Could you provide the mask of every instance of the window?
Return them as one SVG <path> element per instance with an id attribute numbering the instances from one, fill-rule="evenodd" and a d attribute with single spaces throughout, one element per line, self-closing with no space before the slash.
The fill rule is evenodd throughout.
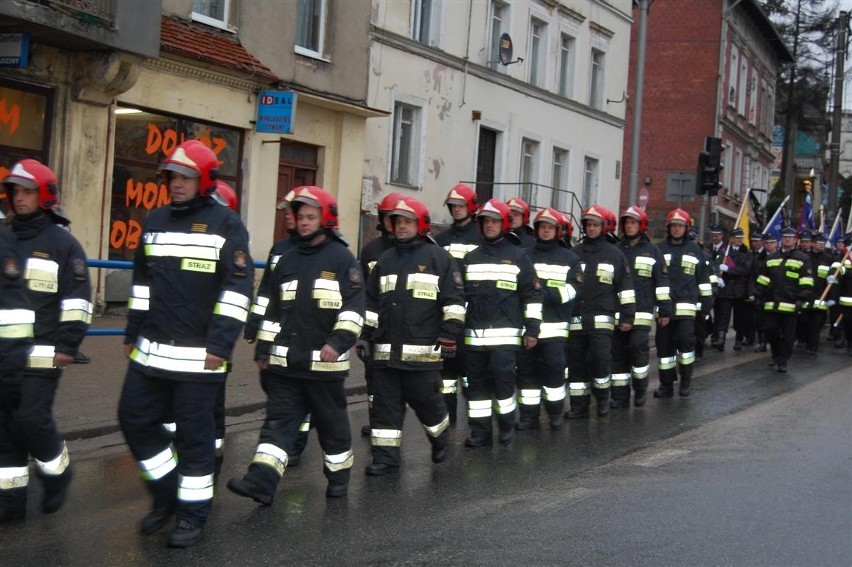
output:
<path id="1" fill-rule="evenodd" d="M 397 101 L 394 107 L 392 148 L 390 180 L 393 183 L 410 186 L 419 186 L 420 138 L 421 107 Z"/>
<path id="2" fill-rule="evenodd" d="M 228 29 L 228 25 L 231 0 L 192 0 L 192 12 L 191 16 L 193 20 L 212 26 L 224 29 Z"/>
<path id="3" fill-rule="evenodd" d="M 567 34 L 561 34 L 559 62 L 558 94 L 566 98 L 572 98 L 573 94 L 575 45 L 575 38 Z"/>
<path id="4" fill-rule="evenodd" d="M 540 20 L 532 18 L 530 24 L 530 39 L 529 52 L 530 56 L 529 65 L 529 82 L 533 85 L 540 87 L 544 87 L 545 71 L 545 67 L 546 39 L 545 35 L 546 29 L 546 24 Z"/>
<path id="5" fill-rule="evenodd" d="M 588 156 L 584 158 L 584 175 L 582 199 L 582 207 L 586 207 L 592 204 L 596 198 L 598 192 L 599 178 L 599 160 Z"/>
<path id="6" fill-rule="evenodd" d="M 740 149 L 735 150 L 734 167 L 729 188 L 729 194 L 738 197 L 740 196 L 741 191 L 743 167 L 743 155 Z"/>
<path id="7" fill-rule="evenodd" d="M 737 101 L 738 95 L 737 87 L 739 67 L 739 49 L 735 46 L 731 46 L 731 53 L 729 67 L 729 83 L 728 104 L 731 106 L 735 106 Z"/>
<path id="8" fill-rule="evenodd" d="M 297 23 L 295 52 L 302 55 L 319 58 L 323 57 L 325 34 L 326 0 L 298 0 L 297 9 Z"/>
<path id="9" fill-rule="evenodd" d="M 552 192 L 550 206 L 561 211 L 567 210 L 568 198 L 568 185 L 567 180 L 568 174 L 569 152 L 570 151 L 554 147 L 553 151 L 552 174 L 551 182 Z"/>
<path id="10" fill-rule="evenodd" d="M 591 67 L 590 86 L 589 105 L 594 108 L 599 109 L 603 109 L 604 95 L 605 52 L 593 48 L 591 51 Z"/>
<path id="11" fill-rule="evenodd" d="M 741 56 L 740 76 L 739 79 L 738 90 L 739 96 L 737 100 L 737 110 L 740 115 L 745 115 L 746 105 L 746 100 L 748 92 L 748 61 L 745 56 Z"/>
<path id="12" fill-rule="evenodd" d="M 493 69 L 499 68 L 500 37 L 508 27 L 507 19 L 509 10 L 507 5 L 501 2 L 493 1 L 491 5 L 490 50 L 488 58 L 488 65 Z"/>
<path id="13" fill-rule="evenodd" d="M 761 94 L 758 88 L 760 81 L 757 72 L 753 72 L 751 80 L 749 84 L 749 103 L 748 120 L 750 124 L 754 125 L 757 123 L 758 115 L 757 111 L 758 109 L 758 99 Z"/>
<path id="14" fill-rule="evenodd" d="M 692 172 L 674 171 L 667 173 L 666 186 L 666 200 L 676 202 L 680 205 L 684 202 L 692 202 L 696 193 L 696 173 Z"/>
<path id="15" fill-rule="evenodd" d="M 437 45 L 437 32 L 438 0 L 411 0 L 412 9 L 411 28 L 411 34 L 413 38 L 421 43 L 428 45 Z"/>
<path id="16" fill-rule="evenodd" d="M 531 205 L 533 201 L 532 197 L 534 193 L 534 185 L 537 181 L 537 161 L 539 145 L 536 141 L 524 138 L 522 141 L 522 151 L 520 167 L 520 177 L 519 181 L 523 184 L 521 188 L 521 198 Z"/>

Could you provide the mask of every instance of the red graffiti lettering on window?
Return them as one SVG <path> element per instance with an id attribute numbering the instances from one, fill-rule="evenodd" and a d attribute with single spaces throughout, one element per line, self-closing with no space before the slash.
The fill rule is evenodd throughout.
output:
<path id="1" fill-rule="evenodd" d="M 18 128 L 20 121 L 20 105 L 13 103 L 7 107 L 7 100 L 0 97 L 0 123 L 8 127 L 9 135 L 13 135 Z"/>
<path id="2" fill-rule="evenodd" d="M 184 142 L 186 138 L 185 134 L 179 133 L 173 129 L 162 130 L 155 124 L 149 122 L 145 150 L 148 155 L 152 155 L 161 152 L 167 156 L 171 155 L 177 146 Z M 212 136 L 208 131 L 205 135 L 200 135 L 196 133 L 195 139 L 199 140 L 212 150 L 218 156 L 227 146 L 227 142 L 224 138 Z"/>
<path id="3" fill-rule="evenodd" d="M 142 207 L 149 211 L 151 210 L 170 203 L 170 195 L 166 186 L 149 181 L 144 183 L 140 182 L 137 183 L 133 178 L 127 180 L 125 188 L 125 205 L 128 207 Z"/>
<path id="4" fill-rule="evenodd" d="M 118 250 L 126 247 L 127 250 L 134 250 L 138 247 L 142 229 L 141 224 L 137 221 L 132 219 L 127 222 L 122 220 L 114 221 L 111 226 L 109 240 L 111 248 Z"/>

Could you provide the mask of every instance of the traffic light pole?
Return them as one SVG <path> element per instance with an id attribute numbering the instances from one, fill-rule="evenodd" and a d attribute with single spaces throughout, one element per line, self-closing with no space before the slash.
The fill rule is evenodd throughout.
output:
<path id="1" fill-rule="evenodd" d="M 630 164 L 629 189 L 627 207 L 636 204 L 638 195 L 638 185 L 639 153 L 641 137 L 642 110 L 644 94 L 644 83 L 648 19 L 648 11 L 650 0 L 639 0 L 639 7 L 640 11 L 635 92 L 633 107 L 633 117 Z"/>
<path id="2" fill-rule="evenodd" d="M 845 74 L 846 44 L 847 30 L 849 23 L 849 12 L 841 11 L 839 15 L 836 54 L 836 61 L 832 123 L 830 163 L 829 168 L 828 208 L 829 220 L 833 219 L 837 209 L 837 201 L 839 178 L 839 164 L 841 137 L 841 123 L 843 99 L 843 90 Z"/>

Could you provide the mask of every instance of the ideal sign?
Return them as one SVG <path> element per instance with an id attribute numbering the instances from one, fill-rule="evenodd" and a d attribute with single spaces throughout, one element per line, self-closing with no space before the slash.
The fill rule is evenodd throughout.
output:
<path id="1" fill-rule="evenodd" d="M 23 68 L 27 67 L 29 51 L 29 34 L 25 33 L 2 33 L 0 36 L 0 67 L 18 67 Z"/>
<path id="2" fill-rule="evenodd" d="M 292 134 L 297 100 L 296 93 L 289 91 L 267 91 L 259 91 L 258 100 L 258 114 L 255 130 L 260 133 Z"/>

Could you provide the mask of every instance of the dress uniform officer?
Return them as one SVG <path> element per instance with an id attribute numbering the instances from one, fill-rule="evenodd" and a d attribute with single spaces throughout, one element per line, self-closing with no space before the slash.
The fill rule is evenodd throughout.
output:
<path id="1" fill-rule="evenodd" d="M 299 244 L 282 256 L 270 278 L 267 292 L 270 299 L 264 324 L 275 322 L 280 329 L 272 341 L 259 339 L 255 355 L 259 368 L 271 371 L 260 376 L 267 398 L 266 416 L 254 457 L 245 476 L 228 481 L 228 489 L 265 505 L 271 504 L 297 438 L 304 416 L 309 413 L 323 451 L 324 473 L 328 481 L 326 496 L 330 498 L 346 496 L 353 459 L 344 380 L 350 368 L 349 354 L 363 328 L 364 293 L 361 269 L 339 232 L 336 199 L 328 192 L 316 186 L 301 186 L 290 203 L 296 217 Z"/>
<path id="2" fill-rule="evenodd" d="M 660 328 L 667 327 L 671 313 L 670 291 L 663 254 L 647 237 L 647 216 L 644 210 L 636 206 L 631 206 L 621 215 L 620 226 L 623 237 L 617 246 L 624 255 L 631 269 L 636 299 L 636 310 L 632 327 L 627 333 L 615 328 L 612 339 L 612 357 L 611 408 L 624 408 L 629 406 L 631 385 L 635 394 L 634 403 L 638 408 L 645 404 L 648 383 L 650 350 L 649 345 L 650 332 L 656 318 Z"/>
<path id="3" fill-rule="evenodd" d="M 142 471 L 153 500 L 153 510 L 141 521 L 141 533 L 151 534 L 163 528 L 174 513 L 177 517 L 176 527 L 167 540 L 170 547 L 190 547 L 199 541 L 212 508 L 215 462 L 215 400 L 227 373 L 227 363 L 248 315 L 253 277 L 253 265 L 248 252 L 248 233 L 237 215 L 211 198 L 216 188 L 218 157 L 199 140 L 191 140 L 179 145 L 160 167 L 170 192 L 171 204 L 152 211 L 142 227 L 142 245 L 136 250 L 124 348 L 130 360 L 119 404 L 119 420 L 125 438 Z M 174 441 L 161 424 L 170 413 L 176 424 Z"/>
<path id="4" fill-rule="evenodd" d="M 28 449 L 19 442 L 14 432 L 14 419 L 20 402 L 23 376 L 33 344 L 35 315 L 26 292 L 26 281 L 23 276 L 24 267 L 14 238 L 5 226 L 0 226 L 0 523 L 22 519 L 26 516 L 28 473 Z"/>
<path id="5" fill-rule="evenodd" d="M 669 398 L 673 396 L 674 389 L 673 385 L 680 375 L 679 395 L 684 398 L 691 395 L 691 381 L 695 357 L 693 336 L 696 314 L 709 312 L 712 301 L 712 289 L 703 250 L 686 236 L 691 222 L 690 215 L 681 209 L 676 209 L 667 214 L 667 237 L 659 246 L 667 266 L 673 312 L 668 326 L 658 325 L 655 340 L 657 348 L 660 385 L 653 395 L 658 398 Z"/>
<path id="6" fill-rule="evenodd" d="M 529 225 L 531 216 L 529 204 L 525 201 L 516 197 L 510 199 L 505 203 L 510 207 L 511 221 L 511 231 L 520 241 L 520 245 L 525 251 L 529 252 L 531 248 L 535 246 L 536 242 L 536 236 L 533 229 Z"/>
<path id="7" fill-rule="evenodd" d="M 832 268 L 831 275 L 834 289 L 831 293 L 834 300 L 839 307 L 842 318 L 842 333 L 839 337 L 846 342 L 847 355 L 852 356 L 852 259 L 844 252 Z M 852 233 L 849 233 L 842 239 L 846 249 L 852 246 Z M 841 268 L 839 274 L 835 275 L 837 272 L 837 268 Z"/>
<path id="8" fill-rule="evenodd" d="M 454 357 L 457 346 L 456 338 L 463 327 L 465 314 L 462 279 L 455 261 L 448 253 L 429 239 L 430 219 L 426 206 L 415 198 L 400 198 L 388 215 L 393 225 L 394 247 L 381 255 L 371 271 L 366 288 L 367 303 L 363 338 L 369 339 L 374 371 L 370 420 L 373 462 L 366 467 L 366 475 L 379 476 L 393 472 L 399 468 L 403 421 L 406 403 L 413 409 L 424 428 L 430 442 L 433 463 L 446 460 L 449 420 L 448 412 L 440 391 L 442 357 Z"/>
<path id="9" fill-rule="evenodd" d="M 537 238 L 535 246 L 528 252 L 542 286 L 543 315 L 538 343 L 533 349 L 519 351 L 517 357 L 517 380 L 520 415 L 516 430 L 539 429 L 540 407 L 543 395 L 545 409 L 549 417 L 551 430 L 559 430 L 563 425 L 564 402 L 566 394 L 564 375 L 566 366 L 565 344 L 569 334 L 568 328 L 574 299 L 581 284 L 578 280 L 579 258 L 565 246 L 562 237 L 564 222 L 561 213 L 551 208 L 540 210 L 533 223 Z"/>
<path id="10" fill-rule="evenodd" d="M 803 308 L 799 323 L 802 327 L 803 337 L 808 355 L 816 355 L 819 349 L 820 335 L 828 313 L 828 304 L 824 301 L 817 301 L 822 295 L 827 285 L 827 281 L 834 258 L 830 251 L 825 249 L 826 238 L 820 234 L 814 234 L 814 242 L 809 255 L 814 276 L 813 300 L 803 304 Z"/>
<path id="11" fill-rule="evenodd" d="M 765 265 L 757 279 L 758 293 L 764 305 L 768 338 L 772 357 L 770 364 L 779 372 L 787 372 L 787 363 L 792 354 L 798 314 L 802 305 L 812 299 L 814 282 L 810 260 L 806 254 L 796 248 L 796 229 L 786 227 L 782 232 L 781 248 L 768 256 Z"/>
<path id="12" fill-rule="evenodd" d="M 713 345 L 718 351 L 724 351 L 727 330 L 730 325 L 732 313 L 735 333 L 734 350 L 741 350 L 743 343 L 744 335 L 748 330 L 748 305 L 747 301 L 752 287 L 752 258 L 747 248 L 743 243 L 744 231 L 738 227 L 731 231 L 729 242 L 717 263 L 720 274 L 720 283 L 714 306 L 714 316 L 716 341 Z"/>
<path id="13" fill-rule="evenodd" d="M 468 420 L 471 435 L 465 441 L 466 447 L 478 447 L 492 444 L 492 405 L 496 409 L 499 432 L 498 442 L 503 445 L 509 445 L 514 437 L 516 416 L 515 381 L 516 351 L 521 348 L 532 349 L 537 343 L 542 317 L 541 288 L 531 261 L 523 249 L 509 240 L 515 238 L 511 231 L 509 207 L 501 201 L 492 198 L 480 210 L 477 218 L 485 242 L 462 258 L 462 270 L 465 282 L 465 296 L 468 304 L 465 331 L 466 363 L 469 383 L 468 396 Z"/>
<path id="14" fill-rule="evenodd" d="M 56 512 L 64 503 L 72 475 L 67 447 L 57 431 L 52 409 L 62 369 L 72 362 L 85 335 L 92 318 L 91 288 L 84 250 L 67 229 L 69 222 L 59 207 L 60 196 L 55 175 L 48 167 L 33 159 L 26 159 L 16 163 L 4 181 L 13 214 L 11 224 L 24 265 L 23 275 L 29 300 L 35 313 L 34 344 L 20 386 L 20 401 L 17 405 L 14 425 L 20 444 L 26 448 L 35 460 L 37 471 L 44 484 L 43 510 L 48 513 Z"/>
<path id="15" fill-rule="evenodd" d="M 763 318 L 763 306 L 758 302 L 754 300 L 756 280 L 765 261 L 767 256 L 767 250 L 764 241 L 764 235 L 756 231 L 750 235 L 751 242 L 752 266 L 752 279 L 754 283 L 750 293 L 752 300 L 750 303 L 750 316 L 752 320 L 751 330 L 754 335 L 747 336 L 743 344 L 748 345 L 755 344 L 754 352 L 766 352 L 766 342 Z"/>
<path id="16" fill-rule="evenodd" d="M 482 243 L 482 235 L 474 219 L 478 209 L 476 190 L 465 184 L 459 184 L 449 191 L 445 201 L 453 221 L 450 227 L 437 235 L 434 240 L 460 263 L 466 254 Z M 459 347 L 454 358 L 444 360 L 442 372 L 442 391 L 449 413 L 451 425 L 455 425 L 457 420 L 458 390 L 458 382 L 466 383 L 464 338 L 463 334 L 457 337 Z"/>
<path id="17" fill-rule="evenodd" d="M 630 268 L 622 252 L 606 239 L 605 226 L 610 226 L 606 212 L 598 205 L 593 205 L 582 213 L 581 219 L 585 236 L 581 242 L 572 249 L 580 258 L 583 286 L 577 297 L 571 322 L 568 350 L 570 410 L 565 415 L 569 418 L 588 417 L 592 392 L 597 400 L 597 412 L 600 417 L 609 413 L 612 360 L 612 334 L 617 320 L 621 332 L 628 332 L 632 327 L 635 310 L 635 296 Z"/>

